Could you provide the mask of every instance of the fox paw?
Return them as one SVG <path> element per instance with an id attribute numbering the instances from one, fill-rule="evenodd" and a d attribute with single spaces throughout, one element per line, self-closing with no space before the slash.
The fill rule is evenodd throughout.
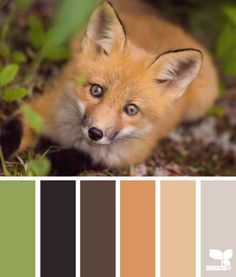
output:
<path id="1" fill-rule="evenodd" d="M 94 164 L 93 160 L 86 154 L 82 152 L 75 149 L 63 149 L 57 144 L 51 140 L 45 137 L 41 137 L 37 146 L 34 153 L 43 153 L 47 152 L 47 157 L 50 161 L 51 165 L 51 170 L 49 175 L 54 176 L 75 176 L 84 172 L 92 170 L 100 170 L 104 169 L 103 165 Z"/>
<path id="2" fill-rule="evenodd" d="M 20 145 L 23 132 L 21 120 L 17 117 L 12 117 L 7 120 L 1 125 L 0 126 L 0 145 L 4 158 L 7 159 L 18 149 Z"/>

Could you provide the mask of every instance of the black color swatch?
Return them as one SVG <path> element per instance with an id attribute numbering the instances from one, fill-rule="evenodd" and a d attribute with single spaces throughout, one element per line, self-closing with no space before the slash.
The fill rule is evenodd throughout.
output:
<path id="1" fill-rule="evenodd" d="M 75 181 L 42 181 L 41 184 L 41 277 L 75 277 L 75 234 L 76 230 L 75 219 L 75 210 L 76 206 L 75 201 Z"/>

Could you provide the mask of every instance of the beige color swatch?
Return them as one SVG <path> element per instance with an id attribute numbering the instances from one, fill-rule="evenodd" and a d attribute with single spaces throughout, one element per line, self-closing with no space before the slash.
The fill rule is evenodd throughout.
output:
<path id="1" fill-rule="evenodd" d="M 155 181 L 122 181 L 121 184 L 121 277 L 155 277 Z"/>
<path id="2" fill-rule="evenodd" d="M 162 181 L 161 184 L 161 277 L 195 277 L 195 181 Z"/>

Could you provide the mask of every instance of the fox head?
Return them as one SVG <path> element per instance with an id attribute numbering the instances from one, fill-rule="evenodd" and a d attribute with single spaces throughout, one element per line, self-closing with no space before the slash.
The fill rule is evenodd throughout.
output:
<path id="1" fill-rule="evenodd" d="M 102 145 L 108 145 L 112 143 L 126 140 L 132 138 L 142 138 L 154 129 L 159 119 L 172 107 L 176 100 L 182 96 L 193 79 L 197 76 L 202 64 L 202 55 L 200 51 L 193 49 L 183 49 L 167 52 L 157 56 L 146 52 L 131 43 L 125 32 L 125 28 L 113 7 L 107 1 L 96 8 L 92 14 L 82 41 L 76 62 L 76 72 L 77 76 L 82 76 L 84 80 L 83 84 L 77 84 L 75 90 L 76 99 L 82 116 L 81 121 L 81 131 L 84 138 L 88 143 Z"/>

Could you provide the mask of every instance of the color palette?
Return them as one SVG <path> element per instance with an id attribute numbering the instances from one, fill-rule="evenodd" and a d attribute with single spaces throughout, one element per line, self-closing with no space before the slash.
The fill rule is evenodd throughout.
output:
<path id="1" fill-rule="evenodd" d="M 115 180 L 111 178 L 98 178 L 91 180 L 85 178 L 69 179 L 44 180 L 28 181 L 0 181 L 0 261 L 4 261 L 0 267 L 0 276 L 13 277 L 17 276 L 34 277 L 90 277 L 94 276 L 111 277 L 189 277 L 236 276 L 236 260 L 234 253 L 236 246 L 235 234 L 236 230 L 236 221 L 233 214 L 236 209 L 236 180 L 202 180 L 198 178 L 179 180 L 171 179 Z"/>

